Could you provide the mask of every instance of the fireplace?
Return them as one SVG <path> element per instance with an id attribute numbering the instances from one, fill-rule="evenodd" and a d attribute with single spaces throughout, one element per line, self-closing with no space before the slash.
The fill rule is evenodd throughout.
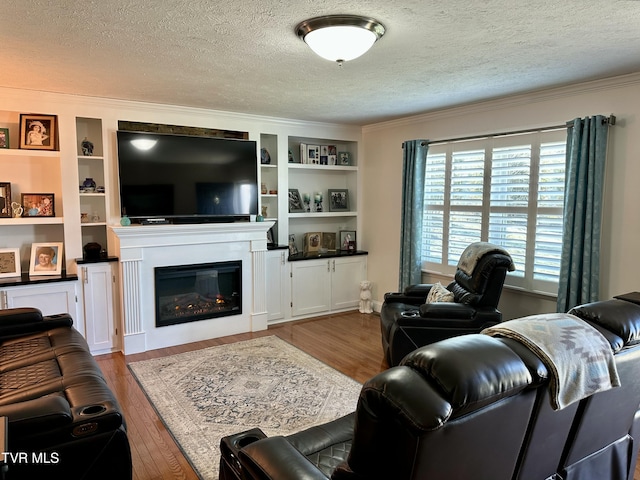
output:
<path id="1" fill-rule="evenodd" d="M 154 267 L 155 287 L 156 327 L 160 327 L 226 316 L 242 314 L 242 261 L 227 261 L 223 262 L 162 267 Z"/>

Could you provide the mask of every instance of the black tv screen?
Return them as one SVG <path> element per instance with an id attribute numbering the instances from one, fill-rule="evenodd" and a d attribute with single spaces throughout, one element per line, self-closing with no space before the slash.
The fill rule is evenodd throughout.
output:
<path id="1" fill-rule="evenodd" d="M 118 131 L 117 136 L 120 194 L 122 214 L 126 215 L 134 221 L 165 219 L 172 221 L 199 222 L 235 220 L 258 214 L 258 184 L 257 146 L 255 141 L 123 131 Z"/>

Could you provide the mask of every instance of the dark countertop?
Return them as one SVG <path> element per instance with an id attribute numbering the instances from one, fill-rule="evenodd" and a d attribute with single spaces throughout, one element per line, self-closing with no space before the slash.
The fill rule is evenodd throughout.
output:
<path id="1" fill-rule="evenodd" d="M 77 265 L 84 264 L 102 263 L 107 262 L 116 262 L 120 259 L 119 258 L 114 256 L 111 256 L 107 257 L 101 257 L 97 259 L 90 259 L 76 258 L 75 260 Z"/>
<path id="2" fill-rule="evenodd" d="M 67 275 L 64 271 L 62 275 L 40 276 L 29 277 L 28 273 L 24 273 L 19 277 L 9 277 L 0 279 L 0 287 L 5 287 L 29 285 L 37 285 L 41 284 L 62 282 L 69 281 L 77 281 L 79 277 L 75 274 L 71 274 Z"/>
<path id="3" fill-rule="evenodd" d="M 294 255 L 290 255 L 288 258 L 289 261 L 299 261 L 315 259 L 328 258 L 347 257 L 359 255 L 368 255 L 368 251 L 357 250 L 352 252 L 344 250 L 338 250 L 334 251 L 330 251 L 323 253 L 314 252 L 308 253 L 299 253 Z"/>

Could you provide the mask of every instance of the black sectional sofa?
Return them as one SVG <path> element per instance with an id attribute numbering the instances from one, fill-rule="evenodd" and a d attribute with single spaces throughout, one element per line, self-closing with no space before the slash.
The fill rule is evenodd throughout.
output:
<path id="1" fill-rule="evenodd" d="M 45 478 L 84 479 L 130 479 L 132 475 L 131 453 L 121 410 L 85 340 L 73 326 L 72 318 L 67 314 L 43 317 L 39 310 L 30 308 L 0 310 L 0 416 L 7 427 L 3 475 L 7 480 Z"/>
<path id="2" fill-rule="evenodd" d="M 633 480 L 640 436 L 640 305 L 620 300 L 610 300 L 577 307 L 554 334 L 568 339 L 578 330 L 584 330 L 599 341 L 598 351 L 608 358 L 609 371 L 617 369 L 620 386 L 582 396 L 558 410 L 551 401 L 552 370 L 531 347 L 510 337 L 476 334 L 458 336 L 422 347 L 408 354 L 399 365 L 378 374 L 363 385 L 355 412 L 330 423 L 308 429 L 286 437 L 267 437 L 258 429 L 225 437 L 221 442 L 220 480 L 252 479 L 423 480 Z M 585 361 L 578 357 L 567 371 Z M 581 353 L 583 342 L 576 342 L 576 350 Z"/>

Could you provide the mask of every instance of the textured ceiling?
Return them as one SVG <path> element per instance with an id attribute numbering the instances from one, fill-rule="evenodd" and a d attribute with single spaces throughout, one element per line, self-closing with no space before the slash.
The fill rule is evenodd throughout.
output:
<path id="1" fill-rule="evenodd" d="M 293 1 L 145 0 L 11 0 L 2 2 L 0 12 L 0 86 L 203 108 L 297 119 L 358 124 L 364 125 L 459 104 L 640 71 L 640 0 L 540 0 L 536 2 L 515 0 L 406 0 L 399 2 L 384 0 L 299 0 Z M 298 22 L 315 16 L 340 13 L 375 17 L 387 27 L 387 33 L 367 54 L 340 67 L 317 56 L 293 33 Z"/>

